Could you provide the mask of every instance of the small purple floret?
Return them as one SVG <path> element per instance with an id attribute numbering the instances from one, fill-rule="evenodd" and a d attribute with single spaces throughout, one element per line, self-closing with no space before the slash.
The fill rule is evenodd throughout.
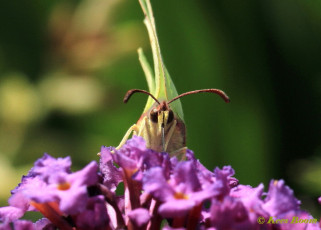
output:
<path id="1" fill-rule="evenodd" d="M 128 215 L 129 218 L 134 225 L 135 226 L 139 228 L 141 228 L 147 225 L 151 217 L 147 209 L 142 208 L 138 208 L 130 212 Z"/>
<path id="2" fill-rule="evenodd" d="M 46 182 L 51 183 L 50 179 L 52 179 L 57 175 L 61 173 L 65 173 L 69 174 L 71 171 L 70 166 L 71 168 L 71 161 L 70 157 L 60 158 L 54 158 L 48 154 L 44 154 L 44 156 L 36 161 L 33 168 L 30 170 L 29 175 L 32 175 L 39 176 Z"/>

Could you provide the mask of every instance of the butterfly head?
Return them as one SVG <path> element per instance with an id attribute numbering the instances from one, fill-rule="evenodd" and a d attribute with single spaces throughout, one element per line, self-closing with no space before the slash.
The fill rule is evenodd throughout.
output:
<path id="1" fill-rule="evenodd" d="M 161 102 L 157 99 L 150 93 L 144 90 L 137 89 L 133 89 L 128 91 L 123 99 L 124 103 L 127 103 L 130 98 L 133 94 L 138 92 L 143 93 L 148 95 L 154 99 L 156 105 L 150 110 L 149 114 L 149 118 L 152 122 L 157 123 L 163 127 L 171 123 L 172 123 L 175 118 L 175 114 L 174 113 L 170 107 L 170 103 L 171 103 L 180 98 L 187 95 L 199 93 L 204 92 L 214 93 L 217 94 L 222 97 L 225 102 L 230 102 L 229 98 L 223 91 L 216 89 L 205 89 L 192 91 L 181 94 L 174 98 L 169 101 L 163 101 Z"/>

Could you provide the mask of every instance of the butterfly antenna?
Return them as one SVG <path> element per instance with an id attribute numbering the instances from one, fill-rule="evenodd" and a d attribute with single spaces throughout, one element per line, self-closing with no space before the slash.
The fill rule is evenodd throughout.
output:
<path id="1" fill-rule="evenodd" d="M 202 90 L 198 90 L 187 92 L 177 96 L 169 101 L 168 104 L 169 104 L 178 99 L 187 95 L 201 93 L 205 93 L 203 92 L 210 93 L 214 93 L 218 95 L 227 103 L 231 102 L 230 101 L 229 97 L 221 90 L 217 89 L 200 89 Z"/>
<path id="2" fill-rule="evenodd" d="M 153 98 L 159 105 L 161 103 L 150 93 L 144 90 L 136 89 L 132 89 L 128 91 L 125 95 L 123 101 L 125 103 L 127 103 L 130 98 L 133 94 L 137 93 L 137 92 L 146 94 Z"/>

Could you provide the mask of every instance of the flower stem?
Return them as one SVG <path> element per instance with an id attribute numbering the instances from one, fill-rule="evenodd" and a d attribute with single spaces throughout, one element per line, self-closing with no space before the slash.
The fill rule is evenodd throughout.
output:
<path id="1" fill-rule="evenodd" d="M 99 184 L 99 187 L 102 193 L 102 194 L 105 198 L 106 202 L 108 202 L 114 209 L 116 214 L 117 222 L 117 226 L 121 228 L 125 226 L 125 223 L 121 212 L 119 208 L 115 199 L 115 197 L 113 193 L 105 186 L 101 184 Z"/>
<path id="2" fill-rule="evenodd" d="M 161 204 L 160 202 L 153 199 L 151 203 L 151 206 L 150 213 L 152 213 L 152 216 L 148 227 L 146 228 L 149 230 L 160 229 L 161 223 L 163 218 L 158 214 L 158 209 Z"/>
<path id="3" fill-rule="evenodd" d="M 125 191 L 128 190 L 128 196 L 130 203 L 130 210 L 133 210 L 140 207 L 140 201 L 139 199 L 142 188 L 141 184 L 139 182 L 135 181 L 132 179 L 133 173 L 134 172 L 124 169 L 124 181 Z"/>
<path id="4" fill-rule="evenodd" d="M 56 226 L 60 229 L 65 230 L 73 230 L 73 229 L 66 220 L 64 220 L 62 216 L 56 211 L 55 204 L 45 203 L 37 203 L 32 201 L 29 203 L 33 206 L 38 210 L 46 217 Z"/>
<path id="5" fill-rule="evenodd" d="M 200 205 L 196 206 L 190 211 L 187 222 L 187 228 L 185 229 L 189 230 L 193 230 L 196 229 L 200 216 L 202 208 L 202 202 Z"/>

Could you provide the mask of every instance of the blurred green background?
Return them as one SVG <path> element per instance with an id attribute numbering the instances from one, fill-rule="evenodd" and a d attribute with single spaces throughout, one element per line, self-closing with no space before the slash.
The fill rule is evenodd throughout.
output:
<path id="1" fill-rule="evenodd" d="M 187 129 L 187 145 L 210 170 L 217 166 L 232 165 L 241 184 L 256 186 L 263 181 L 267 190 L 270 179 L 285 179 L 287 184 L 295 190 L 295 195 L 303 201 L 303 207 L 318 215 L 316 198 L 321 194 L 321 132 L 321 0 L 244 0 L 157 1 L 152 1 L 163 58 L 179 93 L 197 89 L 216 88 L 224 90 L 231 98 L 231 104 L 225 104 L 218 96 L 203 94 L 185 97 L 182 101 Z M 136 88 L 147 89 L 147 85 L 137 57 L 137 48 L 142 46 L 152 62 L 148 36 L 142 21 L 143 17 L 138 1 L 134 0 L 14 0 L 0 2 L 0 190 L 1 205 L 5 205 L 10 191 L 20 180 L 22 174 L 26 174 L 34 161 L 46 152 L 57 157 L 72 156 L 74 170 L 78 169 L 97 157 L 101 145 L 117 146 L 128 128 L 139 118 L 147 99 L 143 96 L 136 96 L 126 105 L 121 102 L 128 89 Z"/>

